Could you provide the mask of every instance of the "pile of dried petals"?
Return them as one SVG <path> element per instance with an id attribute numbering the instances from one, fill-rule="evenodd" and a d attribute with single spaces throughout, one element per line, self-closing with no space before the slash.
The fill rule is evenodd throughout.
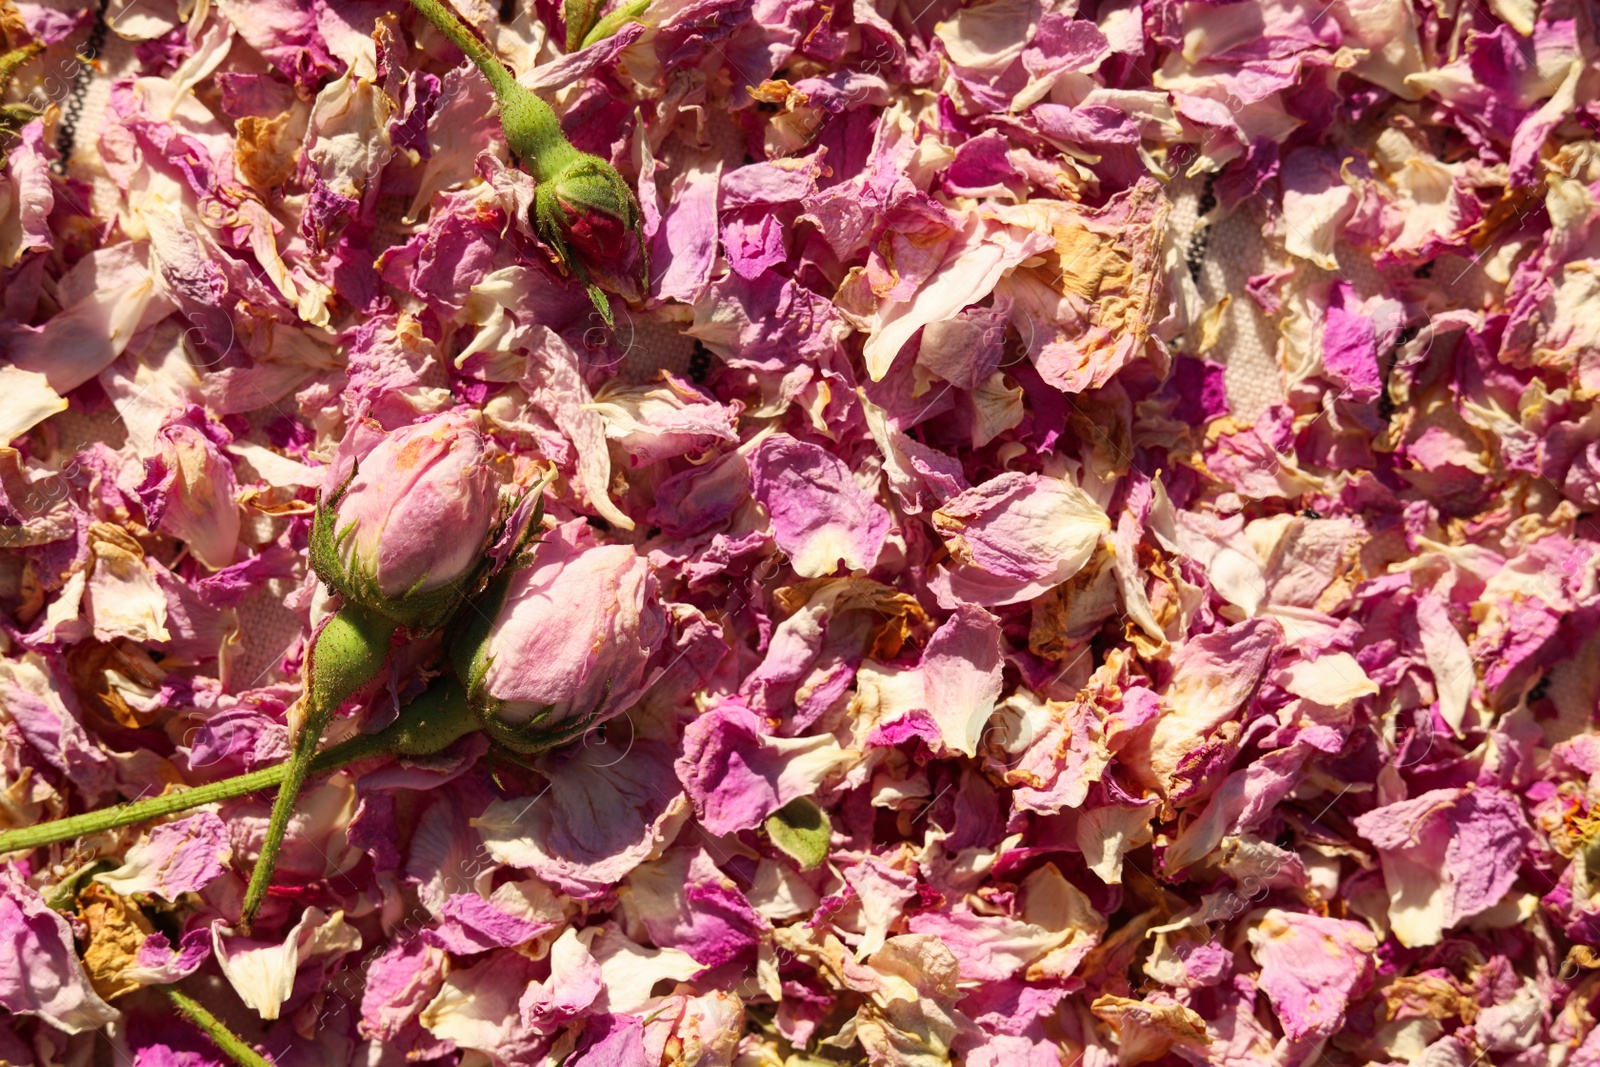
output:
<path id="1" fill-rule="evenodd" d="M 1388 1065 L 1600 1066 L 1600 7 L 1595 0 L 1240 0 L 610 0 L 108 0 L 0 0 L 0 1063 L 558 1065 L 581 1067 Z"/>

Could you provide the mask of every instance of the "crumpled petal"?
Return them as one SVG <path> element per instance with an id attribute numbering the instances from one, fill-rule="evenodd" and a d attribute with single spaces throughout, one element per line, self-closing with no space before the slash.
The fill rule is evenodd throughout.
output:
<path id="1" fill-rule="evenodd" d="M 7 951 L 0 966 L 0 1004 L 12 1013 L 37 1015 L 62 1030 L 74 1034 L 92 1030 L 118 1019 L 121 1014 L 94 992 L 75 949 L 72 929 L 65 917 L 50 908 L 9 869 L 0 878 L 0 926 Z"/>
<path id="2" fill-rule="evenodd" d="M 473 821 L 491 855 L 499 862 L 530 871 L 563 892 L 582 898 L 599 896 L 640 863 L 659 853 L 672 841 L 689 812 L 689 802 L 672 773 L 671 752 L 659 742 L 638 739 L 623 759 L 568 751 L 540 760 L 548 781 L 548 792 L 527 800 L 497 800 Z"/>
<path id="3" fill-rule="evenodd" d="M 137 893 L 151 893 L 173 902 L 182 894 L 200 890 L 227 870 L 232 857 L 232 847 L 223 822 L 214 813 L 202 812 L 195 815 L 158 826 L 125 853 L 121 867 L 96 875 L 94 880 L 125 896 Z"/>
<path id="4" fill-rule="evenodd" d="M 756 713 L 737 703 L 722 703 L 699 717 L 685 730 L 683 755 L 675 762 L 677 774 L 701 824 L 716 835 L 752 828 L 792 800 L 815 793 L 832 770 L 852 757 L 832 737 L 786 738 L 771 736 Z"/>

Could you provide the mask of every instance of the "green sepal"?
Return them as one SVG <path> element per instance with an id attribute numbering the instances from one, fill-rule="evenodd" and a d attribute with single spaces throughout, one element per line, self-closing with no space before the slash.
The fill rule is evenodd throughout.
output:
<path id="1" fill-rule="evenodd" d="M 531 563 L 531 547 L 537 543 L 543 520 L 543 489 L 547 482 L 541 481 L 528 490 L 537 494 L 532 512 L 499 570 L 490 574 L 487 581 L 475 595 L 462 603 L 447 628 L 450 635 L 446 652 L 474 707 L 480 705 L 484 673 L 487 669 L 487 642 L 509 590 L 512 574 Z M 526 497 L 526 493 L 508 509 L 507 522 L 511 519 Z"/>
<path id="2" fill-rule="evenodd" d="M 563 7 L 563 17 L 565 24 L 565 49 L 568 53 L 579 51 L 585 38 L 598 20 L 602 4 L 601 0 L 565 0 Z"/>
<path id="3" fill-rule="evenodd" d="M 480 595 L 465 604 L 448 627 L 449 639 L 447 654 L 474 710 L 480 711 L 484 702 L 484 679 L 490 660 L 487 647 L 496 620 L 508 594 L 512 576 L 519 568 L 519 560 L 513 559 L 489 583 Z"/>
<path id="4" fill-rule="evenodd" d="M 534 216 L 534 227 L 539 236 L 550 248 L 560 266 L 576 275 L 586 285 L 592 284 L 586 270 L 567 242 L 565 232 L 567 221 L 565 210 L 557 197 L 553 179 L 541 182 L 536 186 L 533 210 Z M 609 306 L 603 314 L 609 316 Z"/>
<path id="5" fill-rule="evenodd" d="M 819 867 L 827 858 L 831 836 L 831 822 L 826 812 L 807 796 L 793 800 L 766 819 L 764 827 L 774 846 L 798 863 L 803 871 Z"/>
<path id="6" fill-rule="evenodd" d="M 590 282 L 585 285 L 586 293 L 590 298 L 593 305 L 601 316 L 602 320 L 609 329 L 615 326 L 614 318 L 608 298 L 604 292 L 599 286 Z"/>
<path id="7" fill-rule="evenodd" d="M 579 49 L 588 47 L 615 34 L 629 22 L 642 21 L 641 17 L 649 7 L 651 0 L 632 0 L 623 4 L 594 24 L 583 37 L 579 45 Z M 568 51 L 576 51 L 569 42 Z"/>
<path id="8" fill-rule="evenodd" d="M 508 506 L 505 521 L 509 523 L 530 492 L 536 494 L 531 514 L 517 535 L 516 542 L 506 556 L 506 569 L 511 569 L 526 563 L 526 554 L 538 540 L 543 528 L 543 490 L 556 478 L 553 469 Z"/>
<path id="9" fill-rule="evenodd" d="M 479 706 L 483 731 L 505 749 L 526 755 L 534 754 L 562 746 L 580 738 L 600 721 L 600 712 L 606 701 L 605 695 L 590 713 L 566 719 L 549 727 L 544 726 L 544 721 L 555 705 L 548 705 L 541 709 L 525 723 L 514 725 L 504 722 L 498 715 L 504 703 L 484 695 Z"/>

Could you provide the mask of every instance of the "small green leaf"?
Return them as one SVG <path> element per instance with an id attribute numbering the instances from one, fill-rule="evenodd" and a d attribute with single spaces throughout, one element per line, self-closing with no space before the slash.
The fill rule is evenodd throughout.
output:
<path id="1" fill-rule="evenodd" d="M 831 834 L 831 823 L 826 813 L 811 799 L 803 797 L 794 800 L 766 819 L 765 828 L 773 844 L 781 851 L 798 862 L 803 870 L 810 870 L 820 865 L 827 857 Z"/>
<path id="2" fill-rule="evenodd" d="M 585 287 L 594 306 L 601 316 L 607 327 L 614 327 L 614 320 L 608 299 L 603 291 L 597 286 L 591 283 Z"/>
<path id="3" fill-rule="evenodd" d="M 76 896 L 95 874 L 115 868 L 116 864 L 106 859 L 95 859 L 85 864 L 69 875 L 53 888 L 45 899 L 47 906 L 55 910 L 69 913 L 75 911 L 77 904 Z"/>

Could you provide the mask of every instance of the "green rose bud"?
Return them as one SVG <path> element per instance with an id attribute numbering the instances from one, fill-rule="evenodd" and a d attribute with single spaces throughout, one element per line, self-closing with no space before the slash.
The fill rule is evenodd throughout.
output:
<path id="1" fill-rule="evenodd" d="M 581 281 L 608 325 L 614 321 L 603 286 L 627 299 L 640 299 L 647 286 L 647 258 L 643 242 L 642 217 L 635 194 L 615 168 L 599 157 L 578 151 L 564 135 L 554 111 L 541 97 L 518 83 L 484 43 L 439 0 L 412 0 L 412 4 L 476 64 L 495 92 L 508 148 L 538 182 L 532 222 L 561 267 Z M 573 12 L 580 24 L 594 14 L 594 8 Z M 603 19 L 588 32 L 595 33 L 608 23 Z"/>
<path id="2" fill-rule="evenodd" d="M 558 261 L 582 281 L 609 326 L 613 320 L 602 287 L 632 300 L 641 299 L 648 284 L 648 258 L 644 244 L 640 210 L 631 189 L 614 168 L 597 157 L 583 153 L 553 180 L 538 184 L 533 212 L 535 229 L 556 254 Z"/>

